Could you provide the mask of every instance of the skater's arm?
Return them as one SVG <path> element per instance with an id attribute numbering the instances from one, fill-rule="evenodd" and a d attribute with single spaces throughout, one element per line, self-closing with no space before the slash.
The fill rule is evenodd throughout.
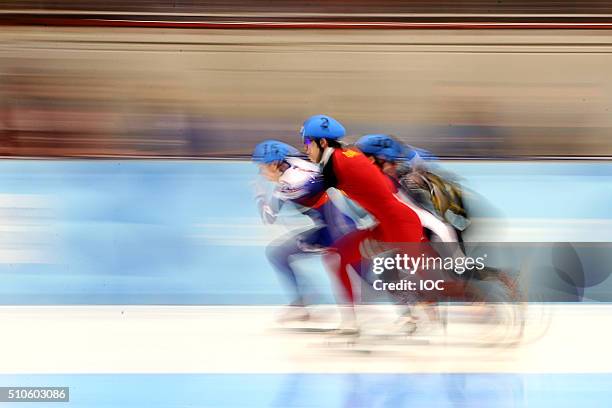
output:
<path id="1" fill-rule="evenodd" d="M 270 195 L 264 184 L 264 179 L 259 179 L 255 185 L 255 200 L 259 213 L 264 224 L 273 224 L 276 220 L 279 212 L 284 202 L 279 197 L 276 190 Z"/>

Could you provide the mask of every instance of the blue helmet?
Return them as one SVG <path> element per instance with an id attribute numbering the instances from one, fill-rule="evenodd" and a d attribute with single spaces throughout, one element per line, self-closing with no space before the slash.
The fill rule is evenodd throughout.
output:
<path id="1" fill-rule="evenodd" d="M 320 114 L 322 115 L 313 115 L 304 122 L 300 132 L 304 143 L 311 139 L 319 139 L 323 138 L 333 140 L 338 140 L 344 137 L 346 133 L 345 128 L 335 119 L 329 116 Z"/>
<path id="2" fill-rule="evenodd" d="M 267 140 L 258 144 L 254 149 L 252 157 L 253 161 L 264 164 L 271 164 L 269 163 L 284 161 L 289 156 L 299 156 L 300 152 L 294 147 L 280 141 L 274 140 Z"/>
<path id="3" fill-rule="evenodd" d="M 390 161 L 396 161 L 404 157 L 406 152 L 403 145 L 388 135 L 382 134 L 370 134 L 362 137 L 356 142 L 356 146 L 366 155 L 371 155 Z"/>

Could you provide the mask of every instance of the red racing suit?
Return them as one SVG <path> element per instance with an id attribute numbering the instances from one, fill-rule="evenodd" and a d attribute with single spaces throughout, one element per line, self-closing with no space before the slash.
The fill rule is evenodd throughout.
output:
<path id="1" fill-rule="evenodd" d="M 365 230 L 357 230 L 345 236 L 334 243 L 332 247 L 340 257 L 340 264 L 332 266 L 341 282 L 346 296 L 350 303 L 354 303 L 353 293 L 347 270 L 348 265 L 356 265 L 361 262 L 362 256 L 360 249 L 361 244 L 367 239 L 388 243 L 418 243 L 424 240 L 422 226 L 418 215 L 398 198 L 394 194 L 395 190 L 391 181 L 372 163 L 361 152 L 351 149 L 334 149 L 322 168 L 326 188 L 334 187 L 344 192 L 347 196 L 358 204 L 375 218 L 378 223 L 373 229 Z"/>

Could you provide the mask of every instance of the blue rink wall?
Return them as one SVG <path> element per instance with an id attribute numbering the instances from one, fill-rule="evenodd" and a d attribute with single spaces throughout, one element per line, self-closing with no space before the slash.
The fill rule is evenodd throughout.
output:
<path id="1" fill-rule="evenodd" d="M 145 160 L 123 161 L 67 161 L 7 160 L 0 164 L 0 304 L 278 304 L 286 301 L 282 287 L 265 259 L 264 248 L 270 234 L 260 223 L 252 198 L 252 183 L 258 171 L 250 162 Z M 546 241 L 590 241 L 591 231 L 601 241 L 612 241 L 612 164 L 605 162 L 448 162 L 444 167 L 460 176 L 465 185 L 486 199 L 486 217 L 504 219 L 511 227 L 515 220 L 529 220 L 546 234 L 548 224 L 569 225 L 570 235 L 545 234 Z M 331 299 L 326 276 L 317 259 L 302 264 L 322 301 Z M 597 225 L 596 229 L 572 229 L 582 223 Z M 300 220 L 288 212 L 283 219 L 293 222 Z"/>

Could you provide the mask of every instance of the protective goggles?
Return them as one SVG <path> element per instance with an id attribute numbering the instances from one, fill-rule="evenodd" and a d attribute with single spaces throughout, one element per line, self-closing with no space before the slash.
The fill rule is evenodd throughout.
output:
<path id="1" fill-rule="evenodd" d="M 312 139 L 304 134 L 305 133 L 304 128 L 303 126 L 300 131 L 301 136 L 303 145 L 308 146 L 313 142 L 313 139 Z"/>

